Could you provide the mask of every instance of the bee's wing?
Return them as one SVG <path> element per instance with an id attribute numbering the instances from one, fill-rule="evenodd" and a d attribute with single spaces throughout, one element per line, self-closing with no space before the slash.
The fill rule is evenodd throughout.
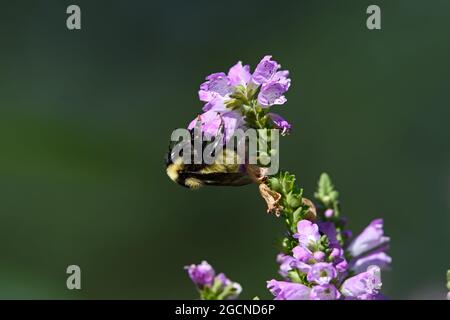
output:
<path id="1" fill-rule="evenodd" d="M 249 184 L 253 182 L 249 176 L 245 173 L 238 172 L 222 173 L 207 173 L 189 172 L 189 176 L 201 180 L 205 185 L 218 186 L 240 186 Z"/>

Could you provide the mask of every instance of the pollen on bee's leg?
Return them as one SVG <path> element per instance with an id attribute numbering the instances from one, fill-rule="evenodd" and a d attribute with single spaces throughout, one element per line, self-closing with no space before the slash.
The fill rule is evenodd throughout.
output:
<path id="1" fill-rule="evenodd" d="M 185 180 L 185 185 L 191 189 L 197 189 L 202 186 L 202 182 L 198 179 L 194 178 L 189 178 Z"/>

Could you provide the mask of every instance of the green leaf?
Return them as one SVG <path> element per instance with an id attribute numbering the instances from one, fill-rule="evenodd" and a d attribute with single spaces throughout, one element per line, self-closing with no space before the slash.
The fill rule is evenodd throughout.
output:
<path id="1" fill-rule="evenodd" d="M 302 212 L 303 214 L 303 208 L 301 207 L 297 208 L 293 213 L 293 223 L 296 227 L 297 224 L 301 219 L 303 215 Z"/>
<path id="2" fill-rule="evenodd" d="M 286 197 L 286 201 L 287 205 L 294 209 L 299 207 L 302 203 L 302 201 L 301 196 L 292 191 L 288 193 Z"/>
<path id="3" fill-rule="evenodd" d="M 269 188 L 274 191 L 280 193 L 282 192 L 282 187 L 281 182 L 278 176 L 273 176 L 269 178 L 268 181 Z"/>
<path id="4" fill-rule="evenodd" d="M 301 277 L 300 276 L 300 275 L 297 270 L 292 270 L 288 272 L 288 278 L 292 280 L 292 281 L 297 283 L 301 283 L 303 282 Z"/>
<path id="5" fill-rule="evenodd" d="M 293 190 L 295 181 L 295 176 L 288 173 L 289 172 L 284 172 L 281 177 L 282 193 L 283 195 L 287 195 L 289 192 Z"/>
<path id="6" fill-rule="evenodd" d="M 335 190 L 334 186 L 328 174 L 326 173 L 322 173 L 319 180 L 318 185 L 317 191 L 315 194 L 315 198 L 320 201 L 328 208 L 332 208 L 336 209 L 338 201 L 339 194 L 337 190 Z"/>

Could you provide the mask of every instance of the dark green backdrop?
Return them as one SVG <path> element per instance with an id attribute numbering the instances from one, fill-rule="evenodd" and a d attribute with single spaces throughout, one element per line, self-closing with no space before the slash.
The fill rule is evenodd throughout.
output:
<path id="1" fill-rule="evenodd" d="M 344 211 L 355 233 L 375 217 L 383 217 L 392 242 L 393 270 L 383 274 L 384 293 L 394 298 L 444 298 L 446 269 L 450 267 L 450 203 L 449 92 L 450 84 L 450 1 L 262 1 L 40 1 L 1 2 L 0 9 L 0 298 L 197 298 L 182 266 L 205 259 L 244 286 L 243 298 L 268 297 L 264 282 L 276 276 L 276 241 L 283 231 L 282 222 L 267 214 L 255 187 L 203 189 L 193 193 L 172 183 L 164 173 L 163 159 L 172 129 L 185 125 L 202 108 L 196 93 L 205 75 L 227 69 L 239 59 L 254 66 L 264 54 L 271 54 L 291 72 L 292 84 L 286 105 L 276 108 L 294 124 L 293 134 L 282 141 L 281 166 L 295 173 L 310 198 L 320 172 L 329 171 L 341 193 Z M 82 8 L 82 31 L 68 31 L 65 25 L 66 7 L 74 2 Z M 368 31 L 365 25 L 367 5 L 376 3 L 382 8 L 382 31 Z M 65 268 L 70 264 L 79 264 L 82 270 L 82 291 L 67 291 Z"/>

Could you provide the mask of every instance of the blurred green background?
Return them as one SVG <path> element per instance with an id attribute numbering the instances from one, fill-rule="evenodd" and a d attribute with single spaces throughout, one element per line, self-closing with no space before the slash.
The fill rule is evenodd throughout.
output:
<path id="1" fill-rule="evenodd" d="M 287 104 L 276 109 L 293 123 L 295 131 L 281 142 L 281 167 L 296 173 L 306 195 L 311 198 L 320 172 L 329 171 L 341 194 L 343 209 L 355 234 L 376 217 L 384 217 L 387 234 L 392 237 L 393 270 L 383 273 L 384 293 L 393 298 L 445 298 L 445 272 L 450 266 L 450 150 L 449 146 L 450 92 L 450 1 L 283 1 L 59 1 L 2 1 L 0 27 L 0 298 L 53 298 L 72 299 L 109 298 L 198 298 L 182 266 L 205 259 L 244 287 L 243 298 L 270 298 L 264 282 L 276 277 L 276 241 L 283 231 L 283 223 L 267 213 L 254 185 L 238 188 L 204 188 L 193 193 L 172 183 L 165 174 L 163 161 L 172 129 L 185 126 L 202 108 L 196 92 L 205 75 L 226 70 L 240 59 L 254 67 L 264 54 L 271 54 L 291 73 L 292 83 Z M 82 31 L 66 30 L 66 6 L 76 2 L 82 9 Z M 66 266 L 77 263 L 82 269 L 82 291 L 69 291 L 66 287 Z M 382 31 L 370 31 L 365 27 L 367 5 L 378 4 L 382 11 Z"/>

